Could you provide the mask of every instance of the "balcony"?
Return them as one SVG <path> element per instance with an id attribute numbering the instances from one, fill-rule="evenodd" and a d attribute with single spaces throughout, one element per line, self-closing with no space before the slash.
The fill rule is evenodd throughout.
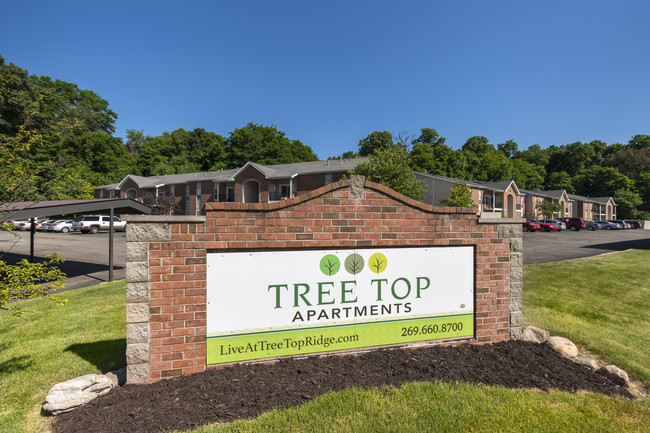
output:
<path id="1" fill-rule="evenodd" d="M 483 204 L 483 206 L 485 210 L 498 211 L 502 211 L 503 209 L 503 202 L 496 202 L 493 208 L 493 203 L 487 203 L 487 202 Z"/>
<path id="2" fill-rule="evenodd" d="M 277 201 L 286 199 L 290 198 L 290 193 L 286 190 L 282 190 L 280 191 L 275 191 L 269 192 L 269 201 Z M 296 195 L 296 191 L 294 191 L 294 196 Z"/>

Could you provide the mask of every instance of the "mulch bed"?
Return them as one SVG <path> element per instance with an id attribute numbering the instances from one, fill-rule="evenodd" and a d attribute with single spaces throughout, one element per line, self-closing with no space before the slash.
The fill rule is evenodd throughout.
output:
<path id="1" fill-rule="evenodd" d="M 465 382 L 475 384 L 495 385 L 512 388 L 537 388 L 546 391 L 552 389 L 573 392 L 580 390 L 631 397 L 628 392 L 592 370 L 562 357 L 548 346 L 520 341 L 512 341 L 490 345 L 477 346 L 464 344 L 455 346 L 438 346 L 408 350 L 400 349 L 376 351 L 354 356 L 333 356 L 283 360 L 270 364 L 242 364 L 162 381 L 147 385 L 128 385 L 118 388 L 71 412 L 58 416 L 53 425 L 54 432 L 80 432 L 156 432 L 187 429 L 216 421 L 226 422 L 239 419 L 251 419 L 275 408 L 295 406 L 329 392 L 352 387 L 371 388 L 417 381 Z"/>

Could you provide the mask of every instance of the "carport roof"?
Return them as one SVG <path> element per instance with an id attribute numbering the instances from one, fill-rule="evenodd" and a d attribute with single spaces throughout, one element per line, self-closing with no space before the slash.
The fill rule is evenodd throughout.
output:
<path id="1" fill-rule="evenodd" d="M 107 212 L 112 208 L 115 214 L 151 214 L 152 210 L 150 207 L 143 204 L 132 199 L 124 198 L 119 199 L 99 199 L 77 200 L 63 200 L 28 202 L 21 202 L 7 203 L 0 206 L 0 221 L 5 221 L 11 219 L 21 219 L 69 214 L 96 213 Z"/>

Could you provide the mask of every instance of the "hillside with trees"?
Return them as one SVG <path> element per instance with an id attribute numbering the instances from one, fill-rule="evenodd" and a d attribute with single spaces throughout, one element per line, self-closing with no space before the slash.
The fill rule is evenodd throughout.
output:
<path id="1" fill-rule="evenodd" d="M 618 205 L 618 215 L 623 218 L 639 218 L 650 219 L 650 214 L 636 210 L 636 206 L 644 202 L 650 202 L 650 135 L 635 135 L 626 144 L 616 143 L 610 145 L 598 140 L 586 143 L 578 142 L 545 148 L 536 144 L 523 151 L 513 139 L 494 145 L 484 136 L 469 137 L 460 149 L 455 150 L 445 144 L 445 138 L 440 136 L 434 128 L 423 128 L 419 136 L 399 132 L 397 140 L 387 131 L 374 131 L 358 143 L 359 155 L 384 154 L 388 148 L 401 149 L 411 169 L 415 171 L 466 180 L 490 182 L 508 180 L 514 180 L 520 189 L 535 190 L 549 190 L 564 189 L 571 193 L 591 197 L 612 196 Z M 345 152 L 349 155 L 357 153 Z"/>
<path id="2" fill-rule="evenodd" d="M 145 175 L 172 174 L 242 167 L 248 160 L 263 164 L 276 164 L 318 160 L 310 146 L 289 137 L 275 126 L 248 123 L 225 136 L 200 128 L 189 131 L 181 128 L 155 136 L 146 135 L 142 130 L 129 129 L 124 139 L 115 136 L 115 124 L 118 114 L 111 110 L 107 101 L 91 90 L 81 89 L 75 84 L 44 76 L 29 75 L 27 70 L 6 61 L 0 55 L 0 143 L 5 146 L 29 135 L 31 144 L 20 152 L 19 158 L 35 167 L 48 168 L 34 171 L 29 182 L 31 189 L 25 199 L 67 199 L 92 197 L 93 187 L 118 182 L 127 174 Z M 485 136 L 472 136 L 457 149 L 452 148 L 435 128 L 425 127 L 417 135 L 404 132 L 373 131 L 341 155 L 329 159 L 376 155 L 372 162 L 359 169 L 375 180 L 406 186 L 411 196 L 419 196 L 418 186 L 409 178 L 397 176 L 396 170 L 412 170 L 467 180 L 484 181 L 514 180 L 520 188 L 531 190 L 565 189 L 569 192 L 586 196 L 614 196 L 621 217 L 647 217 L 634 209 L 638 204 L 650 201 L 650 135 L 635 135 L 626 143 L 609 144 L 598 140 L 555 145 L 544 148 L 535 144 L 522 151 L 514 140 L 493 144 Z M 11 184 L 11 176 L 21 176 L 5 168 L 4 184 Z M 387 173 L 370 173 L 380 168 Z M 397 154 L 399 161 L 388 163 Z"/>

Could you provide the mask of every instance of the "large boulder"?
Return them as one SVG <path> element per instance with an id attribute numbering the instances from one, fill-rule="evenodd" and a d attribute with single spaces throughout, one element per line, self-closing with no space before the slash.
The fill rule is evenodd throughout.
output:
<path id="1" fill-rule="evenodd" d="M 47 395 L 43 409 L 47 413 L 55 415 L 71 411 L 80 406 L 110 391 L 113 386 L 113 381 L 104 375 L 96 374 L 89 374 L 54 385 Z"/>
<path id="2" fill-rule="evenodd" d="M 608 378 L 616 384 L 623 386 L 629 385 L 629 378 L 627 373 L 623 370 L 613 365 L 607 365 L 597 370 L 597 374 L 598 373 Z"/>
<path id="3" fill-rule="evenodd" d="M 544 343 L 549 337 L 549 332 L 545 330 L 532 326 L 528 326 L 523 329 L 523 340 L 526 341 L 538 343 Z"/>
<path id="4" fill-rule="evenodd" d="M 569 358 L 573 358 L 577 357 L 578 353 L 577 347 L 569 340 L 563 337 L 554 336 L 547 339 L 546 343 L 548 344 L 555 350 L 563 356 Z"/>

